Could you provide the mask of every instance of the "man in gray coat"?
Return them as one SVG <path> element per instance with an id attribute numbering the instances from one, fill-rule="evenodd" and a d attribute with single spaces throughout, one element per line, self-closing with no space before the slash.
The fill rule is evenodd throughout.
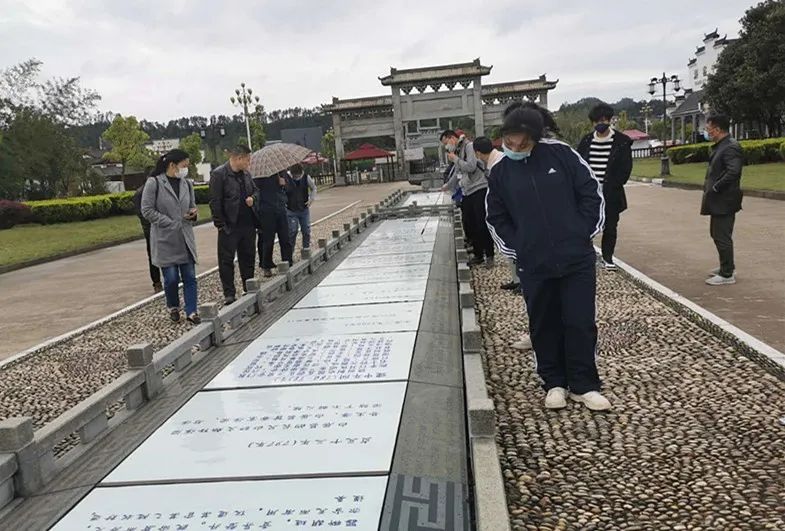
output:
<path id="1" fill-rule="evenodd" d="M 474 258 L 469 261 L 469 266 L 476 266 L 485 262 L 488 269 L 494 266 L 495 246 L 488 229 L 486 222 L 485 201 L 488 185 L 484 162 L 478 162 L 473 143 L 468 141 L 464 136 L 459 137 L 453 130 L 447 130 L 442 133 L 440 140 L 448 153 L 448 158 L 454 165 L 455 169 L 452 176 L 441 190 L 454 192 L 459 185 L 463 195 L 461 206 L 464 219 L 464 228 L 473 245 Z M 478 139 L 481 143 L 490 144 L 490 140 L 483 137 Z"/>
<path id="2" fill-rule="evenodd" d="M 742 207 L 742 193 L 740 184 L 743 162 L 742 147 L 729 135 L 730 119 L 721 113 L 709 116 L 704 134 L 705 138 L 714 142 L 706 175 L 700 215 L 710 215 L 710 233 L 719 254 L 720 267 L 711 272 L 711 277 L 706 280 L 707 284 L 713 286 L 736 284 L 733 241 L 732 237 L 736 214 Z"/>

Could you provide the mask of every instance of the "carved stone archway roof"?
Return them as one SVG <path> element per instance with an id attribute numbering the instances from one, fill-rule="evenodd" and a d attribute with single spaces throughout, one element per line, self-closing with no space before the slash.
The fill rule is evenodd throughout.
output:
<path id="1" fill-rule="evenodd" d="M 409 69 L 401 69 L 391 68 L 389 75 L 379 78 L 383 86 L 425 86 L 434 85 L 439 86 L 443 84 L 457 83 L 490 74 L 492 66 L 482 66 L 478 58 L 474 62 Z"/>

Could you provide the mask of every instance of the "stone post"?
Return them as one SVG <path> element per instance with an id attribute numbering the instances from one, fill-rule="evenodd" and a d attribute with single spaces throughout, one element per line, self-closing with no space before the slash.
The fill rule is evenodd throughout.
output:
<path id="1" fill-rule="evenodd" d="M 146 343 L 129 346 L 126 353 L 129 368 L 143 371 L 145 375 L 145 383 L 143 389 L 144 398 L 149 401 L 155 398 L 162 391 L 163 383 L 161 375 L 155 368 L 153 361 L 154 352 L 151 344 Z"/>
<path id="2" fill-rule="evenodd" d="M 342 162 L 344 158 L 344 149 L 342 137 L 342 130 L 340 113 L 334 110 L 332 115 L 335 144 L 335 167 L 334 169 L 336 173 L 335 178 L 335 186 L 346 186 L 346 181 L 345 170 Z M 337 98 L 333 98 L 333 104 L 337 104 L 339 100 Z"/>
<path id="3" fill-rule="evenodd" d="M 290 269 L 289 264 L 285 262 L 280 262 L 277 266 L 278 273 L 286 277 L 286 287 L 287 291 L 292 291 L 293 287 L 293 280 L 291 275 L 289 271 Z"/>
<path id="4" fill-rule="evenodd" d="M 403 116 L 400 87 L 393 85 L 392 90 L 393 113 L 395 142 L 396 146 L 396 155 L 398 170 L 397 180 L 408 180 L 407 166 L 404 155 L 404 141 Z"/>
<path id="5" fill-rule="evenodd" d="M 475 137 L 484 136 L 484 119 L 482 97 L 482 84 L 480 76 L 476 76 L 473 80 L 473 100 L 475 124 Z"/>
<path id="6" fill-rule="evenodd" d="M 19 496 L 26 497 L 36 494 L 42 490 L 45 482 L 44 462 L 37 454 L 37 445 L 34 439 L 34 432 L 32 419 L 28 417 L 13 417 L 0 421 L 0 453 L 12 453 L 16 455 L 18 469 L 14 479 L 14 489 Z"/>
<path id="7" fill-rule="evenodd" d="M 200 316 L 203 322 L 210 322 L 213 326 L 213 342 L 215 346 L 219 346 L 223 344 L 223 327 L 219 317 L 219 303 L 210 303 L 208 304 L 204 304 L 200 306 L 199 311 Z M 261 305 L 259 308 L 261 313 Z"/>

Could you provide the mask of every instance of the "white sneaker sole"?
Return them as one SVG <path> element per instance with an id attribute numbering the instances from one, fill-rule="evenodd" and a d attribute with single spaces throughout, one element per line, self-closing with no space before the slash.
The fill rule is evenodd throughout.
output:
<path id="1" fill-rule="evenodd" d="M 711 282 L 709 278 L 705 282 L 707 285 L 712 286 L 716 286 L 733 285 L 737 282 L 735 278 L 734 279 L 730 279 L 718 282 Z"/>
<path id="2" fill-rule="evenodd" d="M 579 395 L 571 393 L 569 394 L 570 399 L 576 402 L 585 405 L 589 409 L 593 411 L 607 411 L 612 409 L 612 405 L 605 406 L 599 407 L 590 404 L 586 401 Z"/>
<path id="3" fill-rule="evenodd" d="M 558 410 L 563 409 L 567 407 L 567 403 L 566 399 L 556 403 L 545 403 L 545 408 L 549 410 Z"/>

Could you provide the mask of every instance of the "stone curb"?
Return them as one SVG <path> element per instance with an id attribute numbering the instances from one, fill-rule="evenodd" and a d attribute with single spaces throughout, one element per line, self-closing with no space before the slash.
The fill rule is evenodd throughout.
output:
<path id="1" fill-rule="evenodd" d="M 703 186 L 698 184 L 682 183 L 670 181 L 666 178 L 652 178 L 630 177 L 633 181 L 645 183 L 650 183 L 667 188 L 672 188 L 697 191 L 703 191 Z M 743 193 L 745 197 L 752 197 L 775 200 L 785 201 L 785 192 L 773 190 L 756 190 L 744 189 Z"/>
<path id="2" fill-rule="evenodd" d="M 510 531 L 510 522 L 504 485 L 495 437 L 496 433 L 495 412 L 494 404 L 488 395 L 482 357 L 482 334 L 476 318 L 475 307 L 475 296 L 471 283 L 471 270 L 459 259 L 465 256 L 463 231 L 458 221 L 455 225 L 455 248 L 459 281 L 459 295 L 461 315 L 461 328 L 464 369 L 464 381 L 469 439 L 471 468 L 474 482 L 474 509 L 477 531 Z M 457 221 L 461 218 L 457 215 L 453 218 Z"/>
<path id="3" fill-rule="evenodd" d="M 619 271 L 648 293 L 675 310 L 680 315 L 688 319 L 699 327 L 735 347 L 744 355 L 759 365 L 765 370 L 781 380 L 785 380 L 785 354 L 754 337 L 690 300 L 654 280 L 625 262 L 615 258 Z"/>
<path id="4" fill-rule="evenodd" d="M 178 373 L 191 369 L 209 355 L 210 351 L 264 310 L 263 305 L 272 302 L 307 279 L 313 257 L 290 269 L 286 263 L 278 265 L 281 275 L 261 288 L 257 279 L 250 279 L 246 286 L 248 293 L 229 306 L 219 309 L 216 303 L 202 306 L 204 321 L 157 352 L 148 344 L 129 346 L 127 353 L 129 370 L 34 433 L 31 419 L 27 417 L 6 419 L 0 422 L 0 510 L 14 501 L 16 495 L 25 497 L 37 494 L 63 469 L 84 453 L 147 402 L 155 399 L 168 387 L 177 385 Z M 55 458 L 55 448 L 65 439 L 76 432 L 80 442 L 59 458 Z M 126 411 L 116 411 L 110 420 L 107 416 L 107 409 L 121 400 L 125 402 Z M 315 255 L 320 259 L 328 260 L 325 248 Z M 362 225 L 358 222 L 354 229 L 358 235 Z M 367 227 L 368 222 L 363 218 L 362 228 Z M 342 237 L 350 236 L 348 231 Z"/>

